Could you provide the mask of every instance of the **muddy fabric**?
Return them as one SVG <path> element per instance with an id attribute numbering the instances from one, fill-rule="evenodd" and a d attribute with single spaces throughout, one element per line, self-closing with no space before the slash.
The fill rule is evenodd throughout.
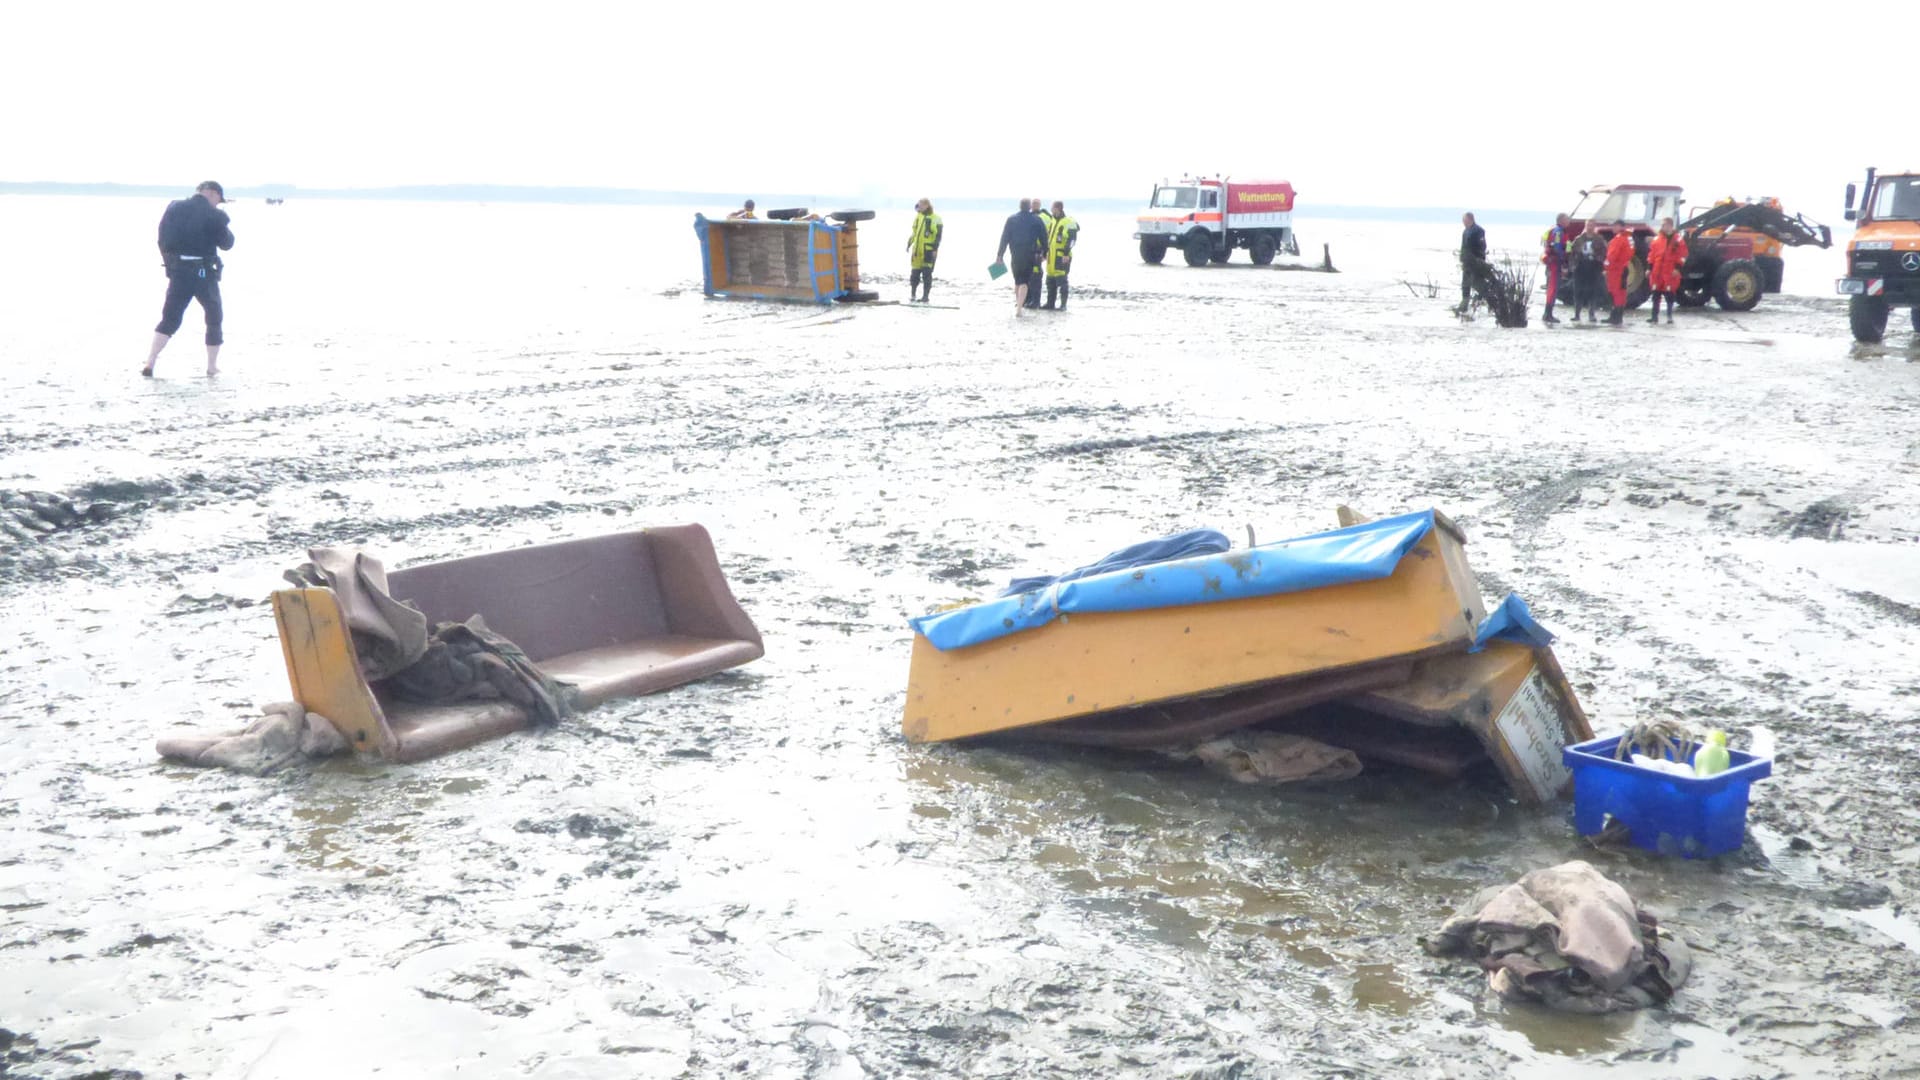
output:
<path id="1" fill-rule="evenodd" d="M 573 686 L 550 677 L 509 640 L 488 630 L 481 616 L 475 615 L 463 623 L 439 623 L 419 660 L 383 681 L 383 688 L 405 700 L 428 703 L 500 698 L 522 707 L 534 726 L 552 726 L 572 710 Z"/>
<path id="2" fill-rule="evenodd" d="M 1200 744 L 1189 753 L 1175 756 L 1196 758 L 1217 773 L 1242 783 L 1274 783 L 1348 780 L 1362 772 L 1360 759 L 1350 750 L 1335 747 L 1305 736 L 1270 731 L 1237 731 Z"/>
<path id="3" fill-rule="evenodd" d="M 300 760 L 328 757 L 347 752 L 348 744 L 331 722 L 319 714 L 304 711 L 297 703 L 287 702 L 264 706 L 263 715 L 244 728 L 223 732 L 172 736 L 158 739 L 157 750 L 165 759 L 206 767 L 221 767 L 254 775 L 265 775 Z"/>
<path id="4" fill-rule="evenodd" d="M 1467 913 L 1448 920 L 1435 937 L 1423 943 L 1431 954 L 1470 956 L 1487 972 L 1490 987 L 1506 999 L 1533 1001 L 1568 1012 L 1604 1013 L 1666 1003 L 1685 980 L 1691 968 L 1690 953 L 1682 940 L 1660 930 L 1654 916 L 1640 909 L 1627 892 L 1584 861 L 1577 860 L 1527 874 L 1515 884 L 1486 889 L 1468 905 Z"/>
<path id="5" fill-rule="evenodd" d="M 389 593 L 383 564 L 374 556 L 358 548 L 309 548 L 310 562 L 283 575 L 289 581 L 301 587 L 323 586 L 333 590 L 348 626 L 364 676 L 370 681 L 380 680 L 418 661 L 428 647 L 427 617 L 411 605 L 394 599 Z"/>

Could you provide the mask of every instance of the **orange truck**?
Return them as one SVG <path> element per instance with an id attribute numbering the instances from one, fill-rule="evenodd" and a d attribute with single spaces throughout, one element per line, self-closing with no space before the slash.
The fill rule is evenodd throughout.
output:
<path id="1" fill-rule="evenodd" d="M 1856 223 L 1855 234 L 1847 246 L 1847 276 L 1836 281 L 1836 292 L 1849 297 L 1849 322 L 1856 341 L 1875 344 L 1883 339 L 1892 308 L 1909 307 L 1914 330 L 1920 334 L 1920 170 L 1879 175 L 1869 167 L 1863 190 L 1847 184 L 1845 219 Z M 1856 195 L 1864 196 L 1855 210 Z"/>
<path id="2" fill-rule="evenodd" d="M 1256 265 L 1270 265 L 1277 253 L 1299 254 L 1291 218 L 1296 192 L 1286 181 L 1240 181 L 1227 178 L 1185 178 L 1179 182 L 1156 185 L 1147 207 L 1139 213 L 1135 235 L 1144 262 L 1160 265 L 1170 248 L 1179 247 L 1188 266 L 1228 263 L 1235 248 L 1245 248 Z"/>

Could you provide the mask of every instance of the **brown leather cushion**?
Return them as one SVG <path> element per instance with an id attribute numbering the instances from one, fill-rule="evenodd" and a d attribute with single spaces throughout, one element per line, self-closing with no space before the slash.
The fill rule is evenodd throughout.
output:
<path id="1" fill-rule="evenodd" d="M 756 659 L 763 651 L 757 643 L 671 635 L 664 635 L 638 641 L 573 652 L 540 663 L 547 674 L 578 687 L 580 707 L 590 707 L 614 698 L 641 695 L 672 687 Z"/>

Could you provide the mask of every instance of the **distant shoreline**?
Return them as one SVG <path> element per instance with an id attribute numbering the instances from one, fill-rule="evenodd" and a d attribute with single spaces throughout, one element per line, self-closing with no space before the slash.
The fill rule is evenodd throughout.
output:
<path id="1" fill-rule="evenodd" d="M 734 207 L 751 197 L 764 209 L 786 206 L 841 207 L 905 211 L 916 199 L 866 195 L 659 191 L 598 187 L 555 187 L 477 184 L 412 185 L 369 188 L 303 188 L 286 183 L 230 187 L 230 197 L 237 201 L 274 198 L 285 200 L 304 199 L 575 204 L 580 205 L 682 205 L 700 207 Z M 96 182 L 0 181 L 0 195 L 179 197 L 191 190 L 185 185 L 174 186 Z M 1299 213 L 1305 218 L 1418 222 L 1457 221 L 1464 208 L 1363 206 L 1309 203 Z M 934 200 L 941 210 L 990 211 L 1009 209 L 1019 197 L 946 197 Z M 1525 211 L 1473 208 L 1478 219 L 1487 224 L 1520 224 L 1551 221 L 1555 211 Z M 1069 207 L 1078 212 L 1132 213 L 1140 208 L 1141 200 L 1116 198 L 1065 198 Z"/>

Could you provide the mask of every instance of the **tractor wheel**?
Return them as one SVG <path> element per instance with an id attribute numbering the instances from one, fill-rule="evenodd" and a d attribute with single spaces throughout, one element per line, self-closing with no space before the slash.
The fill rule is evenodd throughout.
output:
<path id="1" fill-rule="evenodd" d="M 1143 238 L 1140 242 L 1139 248 L 1141 257 L 1147 264 L 1158 265 L 1162 263 L 1170 246 L 1166 239 L 1151 239 Z"/>
<path id="2" fill-rule="evenodd" d="M 798 220 L 805 218 L 809 212 L 806 208 L 788 208 L 768 211 L 764 216 L 767 220 L 780 221 Z"/>
<path id="3" fill-rule="evenodd" d="M 1186 262 L 1190 267 L 1206 266 L 1212 255 L 1212 246 L 1211 237 L 1205 232 L 1197 231 L 1188 236 L 1182 251 Z"/>
<path id="4" fill-rule="evenodd" d="M 1263 233 L 1254 237 L 1250 245 L 1250 258 L 1255 265 L 1266 266 L 1271 264 L 1276 254 L 1278 245 L 1271 235 Z"/>
<path id="5" fill-rule="evenodd" d="M 875 212 L 871 210 L 839 210 L 828 214 L 829 218 L 839 223 L 854 223 L 871 220 L 875 217 Z"/>
<path id="6" fill-rule="evenodd" d="M 1878 343 L 1883 339 L 1889 315 L 1889 308 L 1884 298 L 1855 295 L 1849 298 L 1849 322 L 1855 340 L 1862 343 Z M 1920 322 L 1920 314 L 1915 317 Z M 1915 312 L 1920 313 L 1920 307 Z"/>
<path id="7" fill-rule="evenodd" d="M 1759 267 L 1752 260 L 1736 259 L 1722 264 L 1715 273 L 1711 287 L 1715 301 L 1724 311 L 1748 312 L 1757 305 L 1764 291 L 1764 277 Z"/>
<path id="8" fill-rule="evenodd" d="M 1641 258 L 1635 258 L 1627 268 L 1625 284 L 1627 296 L 1627 308 L 1637 309 L 1647 302 L 1652 294 L 1649 272 L 1645 260 Z"/>
<path id="9" fill-rule="evenodd" d="M 1216 264 L 1224 265 L 1230 261 L 1233 249 L 1229 246 L 1219 246 L 1214 248 L 1211 254 L 1211 261 Z"/>
<path id="10" fill-rule="evenodd" d="M 1683 283 L 1676 296 L 1677 305 L 1692 308 L 1697 308 L 1705 306 L 1710 298 L 1709 286 L 1705 283 L 1688 281 Z"/>

